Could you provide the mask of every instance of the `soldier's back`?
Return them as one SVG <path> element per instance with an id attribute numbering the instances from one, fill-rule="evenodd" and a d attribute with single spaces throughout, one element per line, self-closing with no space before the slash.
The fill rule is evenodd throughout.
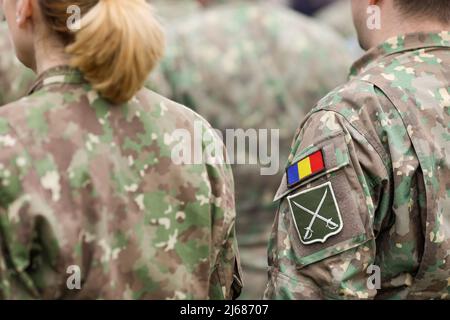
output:
<path id="1" fill-rule="evenodd" d="M 175 164 L 171 151 L 178 142 L 172 135 L 178 128 L 194 136 L 194 123 L 208 132 L 210 126 L 192 111 L 147 90 L 140 91 L 133 100 L 122 106 L 113 106 L 97 94 L 77 71 L 63 67 L 49 70 L 39 77 L 31 95 L 0 109 L 0 181 L 0 197 L 2 225 L 2 245 L 7 248 L 0 257 L 0 273 L 10 275 L 0 291 L 0 297 L 7 298 L 183 299 L 230 298 L 239 292 L 237 250 L 234 237 L 234 206 L 233 179 L 229 166 L 222 164 Z M 66 286 L 67 272 L 72 265 L 80 268 L 82 277 L 82 290 L 71 290 Z M 207 147 L 201 139 L 201 150 Z M 219 141 L 215 135 L 209 141 Z"/>
<path id="2" fill-rule="evenodd" d="M 450 247 L 450 219 L 448 215 L 450 211 L 450 197 L 448 181 L 450 174 L 450 146 L 449 131 L 450 115 L 447 111 L 450 107 L 450 34 L 447 30 L 439 33 L 417 33 L 391 38 L 384 45 L 372 50 L 373 57 L 377 54 L 385 55 L 375 62 L 368 65 L 356 64 L 355 69 L 359 74 L 356 78 L 372 85 L 375 91 L 380 92 L 380 109 L 370 111 L 380 141 L 386 151 L 386 167 L 391 170 L 393 177 L 390 181 L 393 205 L 390 210 L 380 210 L 376 219 L 376 228 L 382 231 L 378 240 L 379 249 L 382 253 L 377 261 L 382 271 L 383 280 L 382 288 L 392 286 L 391 290 L 380 290 L 377 298 L 438 299 L 449 299 L 450 262 L 448 258 Z M 390 226 L 386 221 L 396 221 Z M 397 285 L 403 281 L 404 287 Z"/>

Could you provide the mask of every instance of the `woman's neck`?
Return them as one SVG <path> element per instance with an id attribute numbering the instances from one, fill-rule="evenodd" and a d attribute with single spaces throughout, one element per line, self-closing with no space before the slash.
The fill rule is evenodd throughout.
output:
<path id="1" fill-rule="evenodd" d="M 39 41 L 38 43 L 35 43 L 35 64 L 33 68 L 36 74 L 40 74 L 47 70 L 58 66 L 67 65 L 70 63 L 70 58 L 65 52 L 64 46 L 58 43 L 52 42 Z"/>

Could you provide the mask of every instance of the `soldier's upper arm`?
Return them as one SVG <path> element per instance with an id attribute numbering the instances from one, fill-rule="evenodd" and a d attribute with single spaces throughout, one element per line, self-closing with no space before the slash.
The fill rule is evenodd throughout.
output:
<path id="1" fill-rule="evenodd" d="M 373 223 L 377 198 L 377 190 L 371 177 L 375 174 L 384 175 L 386 171 L 375 149 L 337 113 L 330 111 L 321 111 L 313 114 L 305 124 L 295 141 L 288 166 L 275 199 L 280 202 L 269 248 L 270 278 L 265 298 L 277 299 L 368 298 L 377 293 L 367 287 L 367 267 L 375 262 L 375 239 Z"/>

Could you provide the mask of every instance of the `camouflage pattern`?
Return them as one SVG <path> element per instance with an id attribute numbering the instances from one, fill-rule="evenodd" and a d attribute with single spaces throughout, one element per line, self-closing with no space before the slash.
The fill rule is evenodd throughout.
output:
<path id="1" fill-rule="evenodd" d="M 32 71 L 24 67 L 17 59 L 10 41 L 6 22 L 0 22 L 0 97 L 0 105 L 3 105 L 24 96 L 30 87 L 34 79 L 34 75 Z"/>
<path id="2" fill-rule="evenodd" d="M 175 129 L 183 129 L 194 135 L 194 122 L 200 122 L 205 132 L 210 132 L 208 140 L 222 144 L 206 122 L 192 111 L 148 90 L 141 90 L 132 101 L 122 106 L 112 106 L 97 94 L 78 72 L 65 66 L 49 70 L 39 77 L 28 97 L 0 108 L 0 286 L 0 298 L 13 299 L 25 298 L 54 299 L 229 299 L 237 296 L 241 288 L 238 253 L 234 227 L 235 219 L 233 178 L 229 165 L 215 165 L 204 163 L 193 165 L 175 165 L 171 158 L 171 151 L 175 143 L 172 134 Z M 82 290 L 68 290 L 66 283 L 69 276 L 66 272 L 70 266 L 80 266 Z M 201 140 L 202 152 L 208 143 Z"/>
<path id="3" fill-rule="evenodd" d="M 210 7 L 202 13 L 172 22 L 165 31 L 168 41 L 165 60 L 149 80 L 149 86 L 158 92 L 199 112 L 216 128 L 221 130 L 237 128 L 248 129 L 280 129 L 280 148 L 282 156 L 287 154 L 298 119 L 304 118 L 317 101 L 333 88 L 345 82 L 351 62 L 343 40 L 330 29 L 317 25 L 314 21 L 286 8 L 265 3 L 234 1 L 237 3 Z M 281 176 L 261 176 L 259 165 L 235 165 L 235 171 L 238 219 L 237 228 L 244 273 L 245 286 L 242 297 L 257 299 L 262 297 L 267 277 L 267 261 L 266 248 L 275 209 L 272 202 L 274 192 Z M 288 157 L 280 159 L 281 170 Z M 339 52 L 339 61 L 336 61 L 336 52 Z"/>
<path id="4" fill-rule="evenodd" d="M 450 31 L 438 33 L 405 35 L 393 38 L 371 50 L 353 66 L 352 80 L 327 95 L 308 116 L 297 133 L 289 159 L 291 163 L 316 150 L 323 150 L 327 171 L 303 182 L 293 188 L 288 188 L 284 179 L 275 199 L 280 201 L 269 247 L 270 278 L 264 298 L 273 299 L 448 299 L 450 291 L 450 219 L 448 214 L 450 210 L 450 137 L 448 132 L 450 100 Z M 301 243 L 286 201 L 287 196 L 328 182 L 333 186 L 344 224 L 342 231 L 325 242 L 306 245 Z M 369 276 L 373 275 L 370 265 L 379 266 L 381 273 L 380 290 L 368 285 Z"/>

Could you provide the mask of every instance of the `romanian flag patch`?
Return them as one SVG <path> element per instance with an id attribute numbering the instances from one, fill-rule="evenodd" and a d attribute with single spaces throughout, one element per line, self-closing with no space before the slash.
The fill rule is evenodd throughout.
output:
<path id="1" fill-rule="evenodd" d="M 295 163 L 288 167 L 286 171 L 287 175 L 287 183 L 289 188 L 296 185 L 304 180 L 313 176 L 325 170 L 325 168 L 322 150 L 316 152 Z"/>

